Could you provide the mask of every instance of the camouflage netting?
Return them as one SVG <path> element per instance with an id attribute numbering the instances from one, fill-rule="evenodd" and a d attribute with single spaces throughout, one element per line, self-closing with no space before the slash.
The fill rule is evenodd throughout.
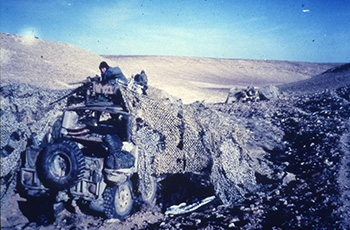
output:
<path id="1" fill-rule="evenodd" d="M 1 203 L 2 207 L 6 204 L 8 196 L 10 197 L 16 182 L 16 173 L 18 169 L 20 161 L 20 154 L 25 150 L 28 139 L 32 133 L 37 133 L 39 139 L 41 140 L 50 129 L 57 117 L 62 112 L 58 111 L 64 107 L 63 103 L 53 105 L 52 107 L 48 104 L 58 98 L 57 94 L 65 93 L 65 91 L 60 91 L 44 90 L 40 88 L 26 84 L 12 84 L 2 87 L 0 92 L 1 98 L 1 194 Z"/>
<path id="2" fill-rule="evenodd" d="M 254 120 L 248 124 L 246 119 L 241 119 L 209 108 L 204 104 L 199 102 L 186 105 L 161 91 L 150 87 L 147 92 L 147 96 L 139 94 L 127 89 L 123 89 L 124 98 L 130 111 L 133 115 L 132 126 L 132 140 L 141 148 L 139 162 L 140 190 L 144 195 L 152 175 L 163 179 L 166 175 L 189 173 L 205 175 L 211 175 L 206 179 L 214 185 L 216 193 L 224 203 L 231 203 L 238 200 L 247 193 L 258 190 L 257 174 L 270 178 L 279 177 L 273 170 L 273 166 L 266 159 L 266 149 L 272 150 L 280 142 L 279 138 L 283 136 L 280 130 L 275 130 L 272 125 L 263 120 Z M 25 150 L 28 138 L 33 133 L 37 133 L 39 140 L 47 133 L 65 108 L 64 100 L 50 107 L 49 104 L 69 92 L 45 90 L 25 84 L 13 84 L 1 88 L 1 199 L 2 203 L 6 202 L 5 195 L 15 184 L 15 173 L 18 168 L 20 153 Z"/>
<path id="3" fill-rule="evenodd" d="M 258 187 L 256 179 L 256 172 L 270 178 L 275 177 L 268 161 L 264 158 L 265 153 L 259 144 L 254 143 L 253 133 L 246 130 L 239 120 L 208 108 L 202 103 L 197 103 L 186 105 L 170 97 L 159 96 L 151 87 L 148 92 L 149 96 L 139 94 L 127 89 L 123 89 L 123 95 L 129 109 L 134 116 L 132 138 L 135 143 L 141 147 L 140 169 L 139 174 L 141 178 L 147 178 L 151 175 L 161 176 L 182 173 L 199 173 L 207 169 L 211 170 L 210 178 L 217 194 L 224 203 L 230 203 L 239 199 L 248 192 L 254 192 Z M 269 139 L 270 145 L 264 148 L 274 148 L 278 138 L 268 136 L 260 139 Z M 269 129 L 270 127 L 258 122 L 254 128 Z"/>

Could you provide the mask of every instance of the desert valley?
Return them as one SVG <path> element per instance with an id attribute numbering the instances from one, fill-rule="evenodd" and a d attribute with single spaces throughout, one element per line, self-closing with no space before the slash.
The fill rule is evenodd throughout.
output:
<path id="1" fill-rule="evenodd" d="M 135 56 L 100 55 L 63 43 L 1 33 L 1 45 L 1 228 L 6 229 L 212 229 L 347 229 L 350 225 L 350 63 L 318 63 L 271 60 L 220 59 L 201 57 Z M 54 214 L 39 205 L 35 207 L 35 199 L 31 203 L 19 194 L 17 180 L 22 155 L 26 148 L 29 137 L 32 133 L 37 133 L 41 141 L 67 106 L 66 98 L 52 105 L 50 104 L 75 89 L 80 84 L 72 84 L 100 74 L 98 67 L 102 60 L 113 66 L 119 66 L 127 78 L 144 70 L 148 77 L 149 88 L 147 95 L 135 96 L 139 105 L 131 114 L 144 122 L 132 135 L 132 140 L 141 148 L 150 167 L 159 180 L 156 204 L 148 206 L 137 202 L 131 214 L 125 220 L 109 219 L 80 210 L 66 209 Z M 199 204 L 208 197 L 213 197 L 209 202 L 189 211 L 190 204 Z M 183 146 L 172 149 L 172 140 L 180 140 Z M 171 212 L 180 204 L 185 204 L 185 211 Z M 165 147 L 154 150 L 161 140 Z M 254 89 L 255 95 L 248 95 L 248 89 Z M 174 120 L 181 125 L 173 125 Z"/>

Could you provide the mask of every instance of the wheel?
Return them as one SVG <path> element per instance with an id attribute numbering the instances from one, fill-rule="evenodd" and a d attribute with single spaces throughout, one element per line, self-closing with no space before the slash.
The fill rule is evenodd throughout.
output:
<path id="1" fill-rule="evenodd" d="M 131 183 L 128 179 L 127 181 L 123 183 L 118 186 L 112 187 L 106 187 L 105 191 L 103 195 L 104 199 L 104 211 L 107 218 L 117 218 L 122 219 L 129 215 L 132 209 L 133 205 L 133 196 L 131 187 Z"/>
<path id="2" fill-rule="evenodd" d="M 82 176 L 85 165 L 85 161 L 84 156 L 82 152 L 78 147 L 76 143 L 67 140 L 59 143 L 49 144 L 40 154 L 37 163 L 37 167 L 38 175 L 40 179 L 46 187 L 55 190 L 62 190 L 70 188 L 78 182 Z"/>
<path id="3" fill-rule="evenodd" d="M 156 200 L 157 186 L 157 178 L 156 178 L 152 176 L 148 176 L 144 179 L 141 179 L 140 182 L 140 187 L 141 195 L 142 199 L 146 204 L 151 205 L 155 204 Z"/>

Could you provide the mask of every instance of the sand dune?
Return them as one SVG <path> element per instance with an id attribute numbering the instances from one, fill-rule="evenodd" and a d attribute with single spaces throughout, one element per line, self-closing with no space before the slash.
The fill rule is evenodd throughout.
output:
<path id="1" fill-rule="evenodd" d="M 338 63 L 316 63 L 281 61 L 261 60 L 224 59 L 188 57 L 154 56 L 101 56 L 86 50 L 75 47 L 70 44 L 43 40 L 15 35 L 1 33 L 1 86 L 14 82 L 28 83 L 46 88 L 61 89 L 71 87 L 68 83 L 84 80 L 88 76 L 99 74 L 98 65 L 103 60 L 107 61 L 111 66 L 119 66 L 127 77 L 145 70 L 148 76 L 150 85 L 163 90 L 177 97 L 182 98 L 183 102 L 188 103 L 196 101 L 217 102 L 224 101 L 230 88 L 237 86 L 245 87 L 251 84 L 255 86 L 262 86 L 270 84 L 284 84 L 308 79 L 340 64 Z"/>

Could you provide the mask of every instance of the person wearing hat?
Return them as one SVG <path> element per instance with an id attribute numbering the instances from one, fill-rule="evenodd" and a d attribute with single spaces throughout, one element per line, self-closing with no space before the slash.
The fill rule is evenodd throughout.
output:
<path id="1" fill-rule="evenodd" d="M 102 82 L 102 84 L 106 84 L 111 82 L 115 82 L 123 84 L 127 84 L 128 82 L 127 78 L 124 75 L 119 67 L 111 67 L 104 61 L 100 63 L 99 68 L 101 72 Z"/>

